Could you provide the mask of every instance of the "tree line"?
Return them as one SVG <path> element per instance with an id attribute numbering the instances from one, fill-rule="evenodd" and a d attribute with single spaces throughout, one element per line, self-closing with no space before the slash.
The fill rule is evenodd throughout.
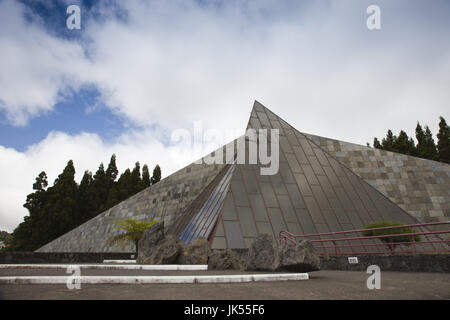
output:
<path id="1" fill-rule="evenodd" d="M 447 163 L 450 163 L 450 129 L 443 117 L 440 117 L 439 128 L 437 135 L 437 145 L 435 142 L 432 133 L 428 126 L 425 126 L 425 130 L 418 121 L 415 131 L 417 145 L 411 136 L 410 138 L 402 129 L 398 136 L 394 135 L 391 130 L 387 130 L 387 135 L 380 142 L 378 138 L 374 137 L 373 147 L 376 148 L 418 157 Z"/>
<path id="2" fill-rule="evenodd" d="M 161 168 L 156 164 L 151 177 L 147 165 L 142 166 L 142 175 L 139 162 L 137 161 L 133 170 L 127 169 L 117 178 L 119 173 L 116 164 L 116 157 L 113 153 L 107 168 L 101 163 L 97 171 L 93 174 L 86 170 L 79 185 L 75 180 L 75 168 L 72 160 L 69 161 L 63 171 L 54 182 L 53 186 L 48 187 L 47 174 L 43 171 L 37 176 L 33 187 L 34 191 L 27 196 L 24 206 L 28 211 L 29 215 L 25 216 L 23 222 L 19 224 L 12 234 L 12 239 L 8 251 L 33 251 L 55 239 L 122 201 L 151 185 L 161 180 Z"/>

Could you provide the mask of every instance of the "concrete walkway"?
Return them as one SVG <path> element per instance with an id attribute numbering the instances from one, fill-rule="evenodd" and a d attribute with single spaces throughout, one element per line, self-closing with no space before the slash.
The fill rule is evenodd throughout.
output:
<path id="1" fill-rule="evenodd" d="M 190 270 L 203 271 L 208 269 L 208 265 L 162 265 L 120 264 L 0 264 L 0 270 L 5 269 L 15 270 L 22 269 L 61 269 L 66 270 L 70 266 L 76 266 L 82 269 L 95 269 L 118 270 L 180 270 L 178 271 L 186 270 Z"/>
<path id="2" fill-rule="evenodd" d="M 166 300 L 175 299 L 185 299 L 189 300 L 204 299 L 223 299 L 228 300 L 249 299 L 254 300 L 291 299 L 450 299 L 450 274 L 440 273 L 381 272 L 381 289 L 367 290 L 366 282 L 369 275 L 364 272 L 348 271 L 324 271 L 309 273 L 309 281 L 286 281 L 264 282 L 230 283 L 162 284 L 141 284 L 137 285 L 121 284 L 82 284 L 80 290 L 70 290 L 64 285 L 37 284 L 29 285 L 5 284 L 0 285 L 0 299 L 162 299 Z M 154 275 L 187 275 L 200 272 L 190 271 L 172 271 L 114 270 L 84 270 L 81 275 L 97 275 L 104 274 L 121 276 Z M 20 269 L 21 275 L 65 275 L 64 270 L 52 270 Z M 202 271 L 201 275 L 237 275 L 246 273 L 233 271 Z M 4 269 L 0 271 L 0 276 L 11 276 L 19 274 L 19 270 Z"/>

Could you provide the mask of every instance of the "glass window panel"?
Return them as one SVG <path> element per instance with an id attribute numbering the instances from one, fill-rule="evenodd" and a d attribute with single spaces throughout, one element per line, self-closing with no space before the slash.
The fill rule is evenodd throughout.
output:
<path id="1" fill-rule="evenodd" d="M 335 215 L 332 211 L 327 210 L 322 212 L 325 218 L 327 224 L 331 230 L 329 231 L 340 231 L 341 229 L 341 227 Z"/>
<path id="2" fill-rule="evenodd" d="M 229 168 L 224 176 L 219 183 L 213 190 L 199 211 L 191 220 L 188 225 L 180 234 L 180 239 L 187 244 L 191 242 L 194 239 L 200 237 L 208 238 L 211 231 L 216 222 L 221 207 L 224 201 L 225 196 L 227 193 L 234 167 L 234 165 Z"/>
<path id="3" fill-rule="evenodd" d="M 296 158 L 294 154 L 285 154 L 286 158 L 292 171 L 292 172 L 297 173 L 303 173 L 303 172 L 299 164 L 298 163 Z"/>
<path id="4" fill-rule="evenodd" d="M 321 164 L 320 164 L 315 156 L 308 156 L 308 159 L 315 174 L 320 175 L 325 175 L 325 173 L 322 168 Z"/>
<path id="5" fill-rule="evenodd" d="M 215 234 L 216 238 L 218 236 L 222 237 L 224 236 L 224 232 L 222 223 L 221 218 L 217 223 L 217 228 Z"/>
<path id="6" fill-rule="evenodd" d="M 236 211 L 233 200 L 233 196 L 232 193 L 229 192 L 224 203 L 224 206 L 222 212 L 222 216 L 224 220 L 237 220 L 237 216 Z"/>
<path id="7" fill-rule="evenodd" d="M 217 237 L 217 236 L 213 239 L 211 247 L 213 249 L 226 249 L 227 247 L 226 242 L 224 237 Z"/>
<path id="8" fill-rule="evenodd" d="M 331 210 L 331 206 L 330 206 L 326 196 L 325 195 L 321 187 L 319 186 L 311 186 L 311 188 L 316 199 L 319 205 L 322 210 Z"/>
<path id="9" fill-rule="evenodd" d="M 294 209 L 288 196 L 281 195 L 279 196 L 278 196 L 280 207 L 284 216 L 286 222 L 297 222 L 296 215 Z"/>
<path id="10" fill-rule="evenodd" d="M 242 170 L 243 178 L 244 176 L 244 181 L 248 191 L 248 193 L 259 193 L 259 189 L 257 183 L 256 177 L 254 175 L 253 169 L 252 171 L 250 167 L 250 170 Z"/>
<path id="11" fill-rule="evenodd" d="M 299 224 L 297 223 L 288 223 L 288 231 L 294 234 L 295 235 L 299 235 L 304 234 Z"/>
<path id="12" fill-rule="evenodd" d="M 314 226 L 314 223 L 308 211 L 304 209 L 297 209 L 296 212 L 302 228 L 305 235 L 306 234 L 310 234 L 317 233 L 317 232 Z"/>
<path id="13" fill-rule="evenodd" d="M 242 231 L 244 237 L 256 237 L 257 233 L 255 224 L 251 210 L 249 207 L 238 207 L 239 220 L 240 220 Z"/>
<path id="14" fill-rule="evenodd" d="M 287 230 L 286 225 L 283 219 L 280 209 L 276 208 L 268 208 L 268 212 L 271 223 L 276 236 L 277 238 L 278 236 L 280 231 L 283 230 Z"/>
<path id="15" fill-rule="evenodd" d="M 330 181 L 330 183 L 334 186 L 338 187 L 342 185 L 340 183 L 338 179 L 338 178 L 331 167 L 323 167 L 325 173 Z"/>
<path id="16" fill-rule="evenodd" d="M 282 150 L 286 153 L 293 153 L 293 151 L 287 140 L 285 136 L 279 136 L 279 143 Z"/>
<path id="17" fill-rule="evenodd" d="M 242 181 L 234 180 L 231 185 L 233 196 L 235 200 L 237 206 L 249 206 L 248 200 L 246 195 L 247 193 Z"/>
<path id="18" fill-rule="evenodd" d="M 231 221 L 224 221 L 224 226 L 228 247 L 229 248 L 231 249 L 236 248 L 245 248 L 244 243 L 240 228 L 240 226 L 239 222 Z"/>
<path id="19" fill-rule="evenodd" d="M 307 139 L 305 138 L 299 139 L 300 143 L 306 155 L 314 155 L 314 153 Z"/>
<path id="20" fill-rule="evenodd" d="M 315 223 L 324 223 L 324 222 L 320 209 L 317 204 L 314 198 L 315 197 L 306 196 L 308 197 L 304 197 L 304 200 L 306 204 L 306 206 L 312 218 Z"/>
<path id="21" fill-rule="evenodd" d="M 270 123 L 268 118 L 266 114 L 262 112 L 257 112 L 257 114 L 260 120 L 262 125 L 266 127 L 270 127 Z"/>
<path id="22" fill-rule="evenodd" d="M 282 178 L 285 183 L 295 183 L 294 176 L 293 176 L 289 166 L 286 162 L 280 162 L 279 167 L 279 171 Z"/>
<path id="23" fill-rule="evenodd" d="M 296 208 L 305 208 L 305 203 L 304 205 L 303 199 L 296 184 L 286 184 L 291 201 L 295 209 Z"/>
<path id="24" fill-rule="evenodd" d="M 251 118 L 250 121 L 250 127 L 254 129 L 261 129 L 262 127 L 258 119 L 254 118 Z"/>
<path id="25" fill-rule="evenodd" d="M 272 188 L 271 183 L 263 182 L 259 185 L 261 185 L 261 189 L 262 193 L 265 203 L 268 207 L 278 207 L 278 204 L 274 193 Z"/>
<path id="26" fill-rule="evenodd" d="M 278 173 L 278 174 L 270 176 L 271 182 L 276 194 L 287 194 L 287 191 L 282 181 L 280 173 Z"/>
<path id="27" fill-rule="evenodd" d="M 321 149 L 317 148 L 315 148 L 314 151 L 318 159 L 322 166 L 329 166 L 329 163 L 324 153 Z"/>
<path id="28" fill-rule="evenodd" d="M 255 215 L 255 219 L 258 221 L 269 221 L 268 218 L 265 206 L 263 200 L 262 196 L 259 194 L 250 194 L 249 196 L 254 215 Z"/>
<path id="29" fill-rule="evenodd" d="M 301 174 L 295 174 L 294 176 L 295 178 L 301 193 L 304 196 L 311 196 L 313 195 L 308 183 L 305 175 Z"/>
<path id="30" fill-rule="evenodd" d="M 311 166 L 307 165 L 301 165 L 302 168 L 309 183 L 309 184 L 314 185 L 318 185 L 319 183 L 317 179 L 316 178 L 315 174 L 312 169 Z"/>
<path id="31" fill-rule="evenodd" d="M 320 176 L 316 177 L 318 178 L 320 184 L 323 189 L 323 190 L 327 196 L 328 197 L 335 197 L 335 194 L 333 189 L 331 185 L 326 176 Z"/>
<path id="32" fill-rule="evenodd" d="M 296 157 L 299 163 L 300 162 L 302 164 L 309 164 L 308 159 L 302 148 L 299 146 L 293 146 L 293 149 Z"/>
<path id="33" fill-rule="evenodd" d="M 270 223 L 266 222 L 256 222 L 257 227 L 259 234 L 268 234 L 273 237 L 273 231 Z"/>
<path id="34" fill-rule="evenodd" d="M 291 146 L 298 146 L 299 144 L 297 139 L 293 130 L 289 129 L 286 129 L 284 130 L 287 138 Z"/>

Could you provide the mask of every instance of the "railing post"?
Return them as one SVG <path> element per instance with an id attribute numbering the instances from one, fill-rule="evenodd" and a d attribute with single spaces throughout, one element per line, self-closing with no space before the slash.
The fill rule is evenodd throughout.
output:
<path id="1" fill-rule="evenodd" d="M 337 248 L 336 243 L 333 239 L 332 242 L 335 248 L 335 254 L 338 255 L 338 251 Z"/>

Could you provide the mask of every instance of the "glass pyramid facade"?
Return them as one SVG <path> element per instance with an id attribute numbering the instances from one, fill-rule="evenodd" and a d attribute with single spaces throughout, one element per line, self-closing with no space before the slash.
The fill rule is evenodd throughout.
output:
<path id="1" fill-rule="evenodd" d="M 405 206 L 391 197 L 342 160 L 342 153 L 333 152 L 327 142 L 300 132 L 258 102 L 254 102 L 247 129 L 279 129 L 279 171 L 273 175 L 260 175 L 261 164 L 240 164 L 236 161 L 238 144 L 238 139 L 232 142 L 235 147 L 234 160 L 224 164 L 192 164 L 103 213 L 38 250 L 42 252 L 133 252 L 135 247 L 119 248 L 105 243 L 116 231 L 111 229 L 114 220 L 129 217 L 138 220 L 162 219 L 165 223 L 166 232 L 176 234 L 183 242 L 188 243 L 198 237 L 208 238 L 213 249 L 236 249 L 249 247 L 258 234 L 267 233 L 276 241 L 280 231 L 286 230 L 294 234 L 308 234 L 359 229 L 372 222 L 383 220 L 400 222 L 406 224 L 419 223 L 416 212 L 405 211 Z M 450 165 L 439 164 L 441 169 L 436 171 L 439 179 L 435 179 L 430 188 L 433 192 L 445 189 L 444 201 L 450 204 Z M 449 214 L 448 208 L 440 206 L 444 218 L 448 220 Z M 245 152 L 248 153 L 249 139 L 243 139 Z M 397 163 L 397 170 L 402 173 L 404 166 Z M 429 208 L 419 203 L 415 208 Z M 369 240 L 363 240 L 367 243 L 374 243 Z M 441 198 L 435 201 L 443 203 Z M 412 185 L 418 184 L 412 180 Z"/>

